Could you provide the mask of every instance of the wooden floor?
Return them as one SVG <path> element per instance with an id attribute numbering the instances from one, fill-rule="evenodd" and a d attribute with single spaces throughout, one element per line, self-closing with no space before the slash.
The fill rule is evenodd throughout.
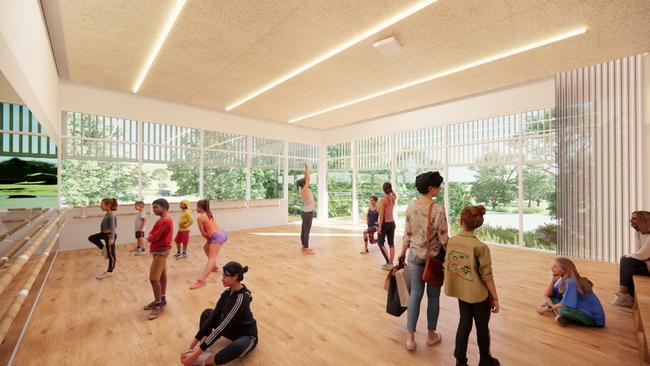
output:
<path id="1" fill-rule="evenodd" d="M 298 225 L 230 233 L 230 238 L 218 258 L 219 265 L 234 259 L 250 267 L 245 282 L 253 293 L 252 308 L 259 325 L 260 343 L 256 349 L 236 365 L 453 365 L 454 336 L 458 321 L 457 301 L 442 295 L 439 329 L 444 341 L 433 349 L 425 346 L 426 316 L 424 300 L 417 333 L 418 350 L 412 354 L 404 348 L 406 313 L 397 319 L 385 313 L 386 292 L 381 288 L 387 272 L 378 269 L 383 260 L 374 245 L 370 255 L 359 255 L 360 237 L 357 232 L 325 227 L 314 227 L 312 241 L 316 256 L 302 256 L 299 251 Z M 188 287 L 200 272 L 205 261 L 198 238 L 192 238 L 188 260 L 169 260 L 168 306 L 160 318 L 149 322 L 142 307 L 153 299 L 148 279 L 150 256 L 136 257 L 127 252 L 132 246 L 121 246 L 118 251 L 117 275 L 113 278 L 98 282 L 94 277 L 105 269 L 106 263 L 97 249 L 60 253 L 16 359 L 16 365 L 178 365 L 178 353 L 186 347 L 195 333 L 199 315 L 204 308 L 213 306 L 221 291 L 220 274 L 211 276 L 208 286 L 191 292 Z M 595 282 L 595 289 L 605 306 L 607 328 L 590 329 L 574 326 L 560 327 L 548 316 L 539 316 L 534 309 L 548 280 L 553 254 L 493 246 L 494 273 L 503 310 L 491 319 L 492 353 L 506 365 L 635 365 L 639 362 L 631 312 L 608 305 L 618 280 L 617 265 L 577 260 L 579 270 Z M 472 366 L 478 363 L 475 336 L 472 332 L 468 357 Z"/>

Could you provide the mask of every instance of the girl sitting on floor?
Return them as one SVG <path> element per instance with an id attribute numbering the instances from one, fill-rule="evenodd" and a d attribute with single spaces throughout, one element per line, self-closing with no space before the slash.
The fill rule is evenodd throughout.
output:
<path id="1" fill-rule="evenodd" d="M 547 312 L 553 312 L 555 315 L 555 319 L 559 324 L 563 325 L 571 323 L 577 323 L 585 326 L 594 327 L 605 327 L 605 316 L 603 308 L 597 296 L 593 291 L 593 283 L 585 277 L 581 277 L 574 263 L 567 258 L 556 258 L 551 269 L 553 277 L 544 294 L 545 298 L 544 304 L 536 310 L 539 314 L 543 314 Z"/>

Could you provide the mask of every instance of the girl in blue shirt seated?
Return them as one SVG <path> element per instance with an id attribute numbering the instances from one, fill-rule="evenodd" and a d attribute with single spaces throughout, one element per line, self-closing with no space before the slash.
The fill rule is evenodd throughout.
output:
<path id="1" fill-rule="evenodd" d="M 545 303 L 537 309 L 538 314 L 543 314 L 547 312 L 552 312 L 556 315 L 555 319 L 559 324 L 564 325 L 570 323 L 576 323 L 592 327 L 605 327 L 605 316 L 603 308 L 598 298 L 593 291 L 593 283 L 585 277 L 581 277 L 577 270 L 575 265 L 570 259 L 560 257 L 555 260 L 551 269 L 552 270 L 553 278 L 545 292 Z"/>

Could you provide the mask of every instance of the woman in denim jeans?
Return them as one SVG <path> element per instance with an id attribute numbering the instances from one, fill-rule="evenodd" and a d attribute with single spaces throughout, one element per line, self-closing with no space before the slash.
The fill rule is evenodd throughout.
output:
<path id="1" fill-rule="evenodd" d="M 406 211 L 406 221 L 400 258 L 402 261 L 406 256 L 406 251 L 409 247 L 408 263 L 411 277 L 411 288 L 408 305 L 407 316 L 407 327 L 408 333 L 406 341 L 406 348 L 410 351 L 416 350 L 415 333 L 425 286 L 422 278 L 427 256 L 433 257 L 438 255 L 446 246 L 448 238 L 448 229 L 444 206 L 432 199 L 440 192 L 440 188 L 444 178 L 437 171 L 423 173 L 416 177 L 415 185 L 421 195 L 419 199 L 409 205 Z M 439 304 L 440 288 L 426 283 L 427 303 L 427 313 L 428 335 L 426 343 L 430 347 L 441 342 L 442 337 L 436 330 L 439 313 Z M 431 223 L 430 238 L 427 238 L 428 213 L 431 207 Z M 427 240 L 431 241 L 427 250 Z"/>

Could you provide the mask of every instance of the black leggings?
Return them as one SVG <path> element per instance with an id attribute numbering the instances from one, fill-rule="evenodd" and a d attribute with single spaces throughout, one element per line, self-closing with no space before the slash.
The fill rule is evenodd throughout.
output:
<path id="1" fill-rule="evenodd" d="M 231 343 L 215 354 L 214 358 L 215 364 L 219 365 L 228 363 L 234 360 L 242 357 L 254 349 L 259 341 L 255 335 L 247 335 L 245 336 L 233 337 L 223 336 L 233 342 Z M 202 327 L 208 320 L 214 309 L 205 309 L 202 313 L 200 319 L 200 327 Z"/>
<path id="2" fill-rule="evenodd" d="M 472 328 L 472 321 L 476 324 L 477 343 L 479 348 L 480 357 L 479 366 L 488 365 L 492 365 L 493 363 L 490 351 L 490 337 L 488 325 L 491 313 L 490 308 L 490 295 L 484 301 L 474 304 L 465 302 L 459 299 L 459 305 L 460 319 L 456 335 L 454 356 L 459 364 L 467 364 L 466 352 L 467 354 L 468 341 Z"/>
<path id="3" fill-rule="evenodd" d="M 301 241 L 303 248 L 309 248 L 309 237 L 313 219 L 313 212 L 302 212 L 301 215 L 302 220 L 301 235 Z"/>
<path id="4" fill-rule="evenodd" d="M 389 248 L 394 248 L 394 237 L 396 226 L 395 222 L 383 222 L 381 226 L 381 231 L 378 235 L 377 243 L 383 256 L 388 264 L 390 259 L 388 258 L 384 244 L 387 238 Z"/>
<path id="5" fill-rule="evenodd" d="M 620 285 L 628 288 L 628 293 L 633 296 L 634 294 L 634 288 L 633 275 L 637 275 L 650 276 L 650 272 L 648 270 L 645 262 L 635 258 L 623 256 L 620 260 Z"/>
<path id="6" fill-rule="evenodd" d="M 109 263 L 108 267 L 107 272 L 113 272 L 116 262 L 116 255 L 115 242 L 117 238 L 116 234 L 112 245 L 108 245 L 109 238 L 109 234 L 101 232 L 92 235 L 88 237 L 88 240 L 95 245 L 101 250 L 106 245 L 108 260 L 109 258 Z"/>

